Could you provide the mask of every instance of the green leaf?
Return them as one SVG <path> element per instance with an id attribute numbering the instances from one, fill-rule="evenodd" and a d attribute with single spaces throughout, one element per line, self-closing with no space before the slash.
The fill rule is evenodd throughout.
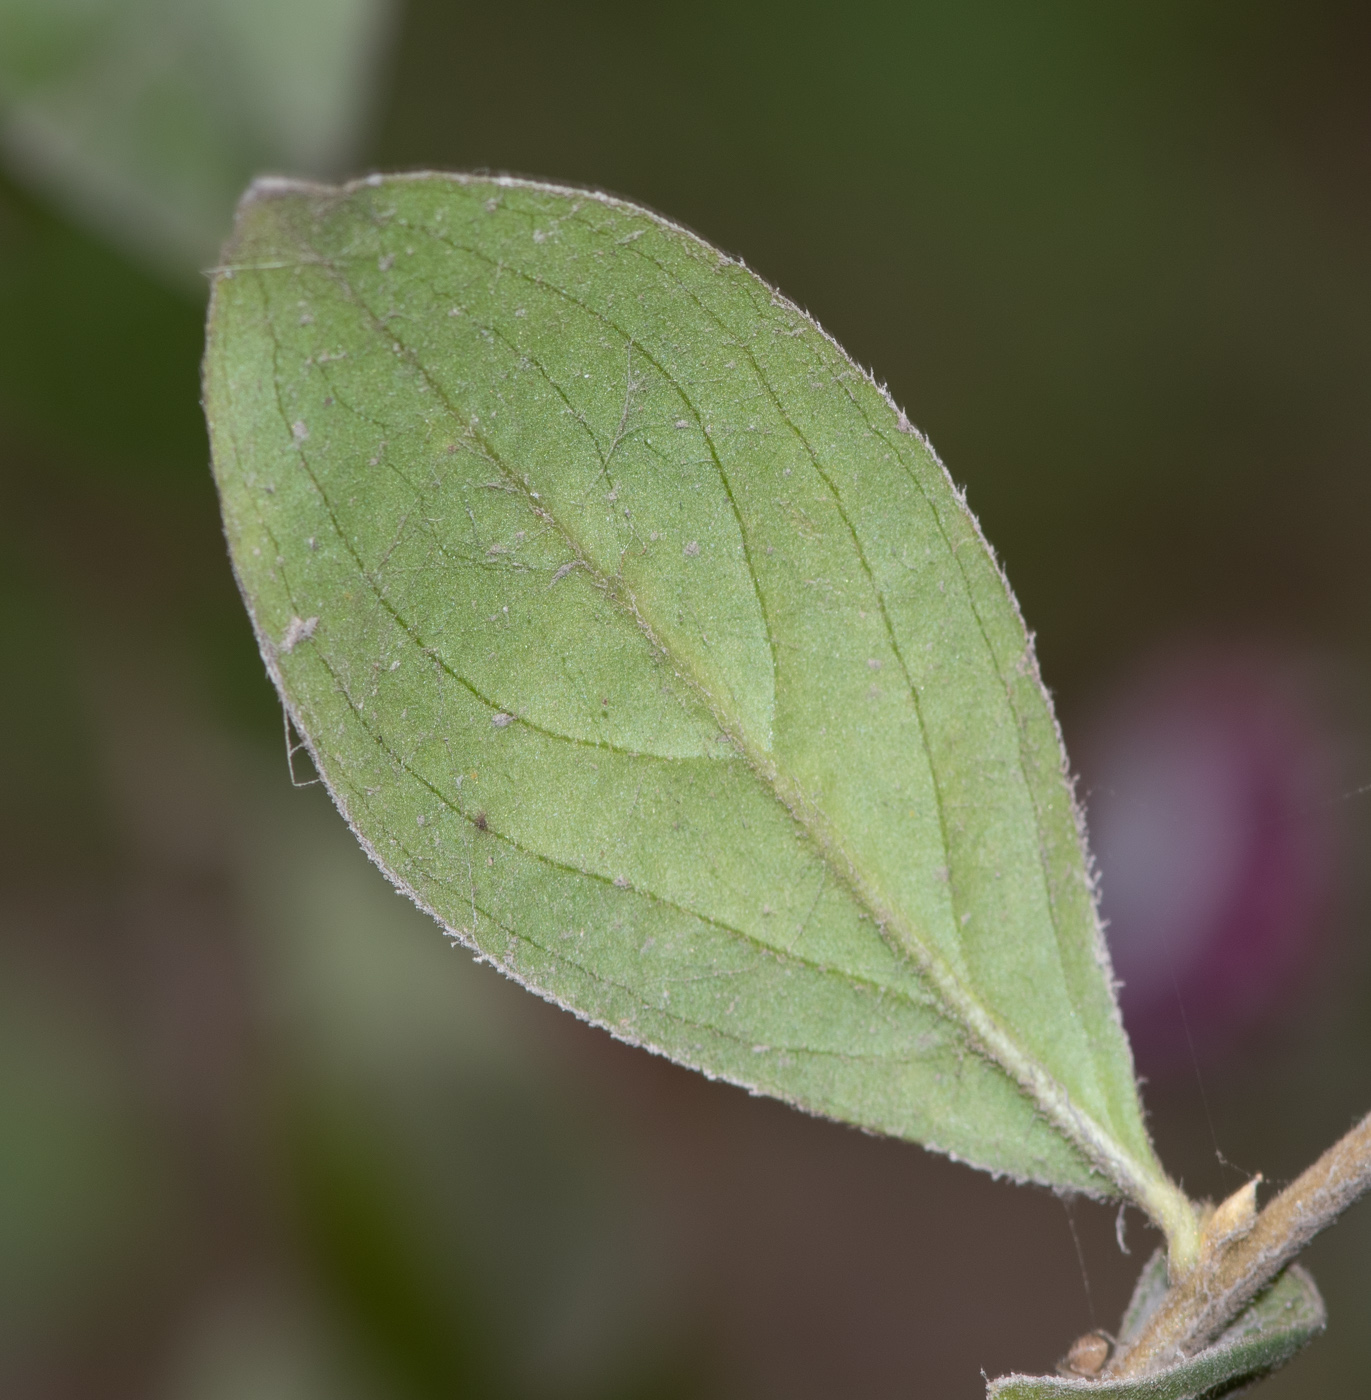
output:
<path id="1" fill-rule="evenodd" d="M 628 1041 L 809 1110 L 915 1140 L 1001 1174 L 1138 1202 L 1184 1242 L 1192 1213 L 1152 1156 L 1116 1005 L 1058 731 L 1018 609 L 973 518 L 924 438 L 816 324 L 737 262 L 653 214 L 607 196 L 507 179 L 430 175 L 372 179 L 340 190 L 262 182 L 246 198 L 214 286 L 204 388 L 228 539 L 268 669 L 342 811 L 381 869 L 459 939 L 533 989 Z"/>
<path id="2" fill-rule="evenodd" d="M 1326 1327 L 1326 1311 L 1311 1275 L 1299 1265 L 1291 1265 L 1250 1305 L 1210 1347 L 1173 1367 L 1131 1380 L 1097 1381 L 1075 1378 L 1008 1376 L 990 1382 L 987 1389 L 988 1400 L 1062 1400 L 1085 1393 L 1111 1400 L 1205 1400 L 1229 1393 L 1285 1364 Z M 1158 1250 L 1142 1273 L 1120 1330 L 1119 1345 L 1125 1346 L 1135 1339 L 1167 1291 L 1167 1257 Z"/>
<path id="3" fill-rule="evenodd" d="M 284 167 L 302 174 L 328 174 L 350 161 L 368 113 L 373 80 L 388 23 L 388 0 L 0 0 L 0 152 L 13 170 L 55 197 L 65 208 L 161 270 L 196 286 L 203 269 L 212 263 L 236 197 L 253 170 Z"/>

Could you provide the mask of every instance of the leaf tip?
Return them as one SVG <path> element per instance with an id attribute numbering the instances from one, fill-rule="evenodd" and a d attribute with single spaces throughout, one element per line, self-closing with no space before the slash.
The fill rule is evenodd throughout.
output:
<path id="1" fill-rule="evenodd" d="M 284 176 L 262 175 L 254 178 L 240 197 L 237 208 L 240 215 L 257 203 L 307 193 L 318 193 L 328 191 L 331 187 L 317 183 L 303 181 Z"/>

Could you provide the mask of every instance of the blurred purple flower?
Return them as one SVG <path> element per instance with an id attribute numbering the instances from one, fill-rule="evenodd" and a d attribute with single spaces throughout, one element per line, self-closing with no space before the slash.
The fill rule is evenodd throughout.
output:
<path id="1" fill-rule="evenodd" d="M 1230 645 L 1177 649 L 1146 662 L 1097 714 L 1081 749 L 1091 839 L 1100 869 L 1103 911 L 1126 1024 L 1142 1069 L 1160 1073 L 1189 1058 L 1189 1045 L 1210 1059 L 1223 1055 L 1245 1031 L 1274 1025 L 1294 1002 L 1302 974 L 1315 960 L 1338 884 L 1339 813 L 1334 736 L 1311 668 L 1273 651 Z"/>

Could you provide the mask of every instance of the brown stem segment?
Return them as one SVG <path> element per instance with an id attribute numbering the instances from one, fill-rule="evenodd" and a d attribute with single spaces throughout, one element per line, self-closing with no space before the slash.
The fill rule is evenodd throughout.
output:
<path id="1" fill-rule="evenodd" d="M 1226 1228 L 1216 1236 L 1208 1229 L 1202 1239 L 1199 1263 L 1176 1282 L 1136 1342 L 1110 1364 L 1104 1375 L 1112 1380 L 1140 1376 L 1192 1355 L 1210 1343 L 1310 1241 L 1371 1187 L 1371 1113 L 1267 1205 L 1249 1225 L 1234 1230 L 1229 1202 L 1219 1208 L 1212 1220 L 1227 1216 Z M 1251 1190 L 1250 1184 L 1232 1198 L 1233 1203 Z"/>

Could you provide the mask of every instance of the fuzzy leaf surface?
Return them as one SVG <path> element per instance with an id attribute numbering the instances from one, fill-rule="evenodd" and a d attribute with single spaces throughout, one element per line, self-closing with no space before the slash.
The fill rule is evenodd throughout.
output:
<path id="1" fill-rule="evenodd" d="M 1076 1378 L 1011 1376 L 992 1381 L 987 1388 L 988 1400 L 1065 1400 L 1087 1394 L 1107 1400 L 1216 1400 L 1281 1367 L 1326 1328 L 1326 1310 L 1312 1277 L 1300 1265 L 1292 1265 L 1242 1313 L 1212 1346 L 1172 1367 L 1135 1379 L 1094 1381 Z M 1136 1336 L 1166 1292 L 1167 1267 L 1164 1253 L 1156 1254 L 1141 1277 L 1119 1336 L 1124 1346 Z"/>
<path id="2" fill-rule="evenodd" d="M 1166 1187 L 1144 1129 L 1128 1047 L 1117 1014 L 1059 735 L 1018 609 L 971 515 L 928 445 L 886 396 L 810 319 L 738 262 L 650 212 L 597 194 L 506 179 L 431 175 L 372 179 L 340 190 L 264 181 L 247 195 L 214 283 L 204 388 L 230 551 L 268 669 L 342 811 L 379 866 L 452 934 L 534 990 L 631 1042 L 808 1110 L 920 1142 L 1011 1177 L 1139 1200 Z"/>

